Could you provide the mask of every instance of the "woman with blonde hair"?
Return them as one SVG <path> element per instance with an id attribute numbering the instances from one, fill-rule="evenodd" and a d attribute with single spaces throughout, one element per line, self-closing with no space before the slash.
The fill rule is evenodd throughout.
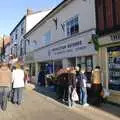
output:
<path id="1" fill-rule="evenodd" d="M 22 94 L 24 86 L 24 70 L 23 70 L 21 65 L 17 63 L 16 65 L 16 69 L 12 72 L 12 79 L 14 91 L 13 102 L 14 103 L 20 105 L 22 101 Z"/>

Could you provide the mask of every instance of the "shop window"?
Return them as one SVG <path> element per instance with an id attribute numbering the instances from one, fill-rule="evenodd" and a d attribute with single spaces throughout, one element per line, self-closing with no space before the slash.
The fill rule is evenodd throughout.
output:
<path id="1" fill-rule="evenodd" d="M 108 48 L 108 63 L 109 77 L 109 88 L 113 90 L 117 90 L 120 91 L 120 46 L 118 46 L 114 47 Z"/>
<path id="2" fill-rule="evenodd" d="M 32 71 L 32 76 L 35 76 L 35 64 L 32 64 L 32 69 L 31 67 Z"/>
<path id="3" fill-rule="evenodd" d="M 67 36 L 70 36 L 79 32 L 79 27 L 78 16 L 76 16 L 72 18 L 66 22 L 66 32 Z"/>

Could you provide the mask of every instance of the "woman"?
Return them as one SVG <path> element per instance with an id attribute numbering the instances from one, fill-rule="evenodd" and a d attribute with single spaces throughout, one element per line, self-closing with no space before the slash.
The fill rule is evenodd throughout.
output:
<path id="1" fill-rule="evenodd" d="M 14 91 L 13 102 L 14 103 L 20 105 L 22 101 L 22 94 L 24 86 L 24 70 L 22 70 L 20 64 L 18 64 L 17 63 L 16 68 L 12 73 L 12 79 Z"/>
<path id="2" fill-rule="evenodd" d="M 102 90 L 101 77 L 101 71 L 99 66 L 96 66 L 94 70 L 92 72 L 92 79 L 91 77 L 92 83 L 92 91 L 94 99 L 94 103 L 92 103 L 99 106 L 101 102 L 101 95 L 100 94 Z"/>

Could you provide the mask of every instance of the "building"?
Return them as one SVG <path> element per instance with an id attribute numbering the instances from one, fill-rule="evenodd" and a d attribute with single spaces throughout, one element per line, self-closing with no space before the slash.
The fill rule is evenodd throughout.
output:
<path id="1" fill-rule="evenodd" d="M 83 70 L 84 69 L 89 73 L 91 73 L 92 69 L 96 66 L 97 52 L 95 49 L 94 44 L 89 44 L 96 29 L 95 14 L 95 7 L 94 0 L 65 0 L 62 2 L 56 7 L 46 16 L 27 33 L 25 34 L 24 38 L 30 41 L 26 44 L 27 49 L 25 59 L 25 63 L 29 65 L 31 75 L 36 81 L 33 82 L 37 82 L 37 76 L 40 69 L 44 69 L 45 70 L 49 73 L 53 73 L 57 71 L 58 69 L 70 66 L 81 66 Z"/>
<path id="2" fill-rule="evenodd" d="M 10 34 L 11 38 L 11 45 L 9 46 L 9 50 L 10 49 L 8 54 L 13 54 L 18 57 L 21 56 L 22 56 L 26 53 L 25 44 L 25 40 L 23 38 L 24 34 L 26 33 L 34 26 L 44 17 L 52 10 L 46 10 L 37 12 L 33 12 L 31 9 L 27 9 L 27 14 L 23 16 L 23 17 L 20 21 L 11 32 Z"/>
<path id="3" fill-rule="evenodd" d="M 103 76 L 104 84 L 105 88 L 110 92 L 110 95 L 109 100 L 113 102 L 118 103 L 120 104 L 120 10 L 119 12 L 120 4 L 120 0 L 96 0 L 96 24 L 97 26 L 96 31 L 99 36 L 98 41 L 99 39 L 99 47 L 100 45 L 99 51 L 98 60 L 97 58 L 98 63 L 101 67 L 103 72 Z"/>

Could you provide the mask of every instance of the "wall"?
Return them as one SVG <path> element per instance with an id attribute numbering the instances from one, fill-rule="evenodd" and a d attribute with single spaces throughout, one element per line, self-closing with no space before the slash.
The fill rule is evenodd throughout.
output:
<path id="1" fill-rule="evenodd" d="M 37 46 L 37 48 L 39 48 L 46 45 L 44 41 L 44 34 L 49 31 L 51 31 L 51 33 L 52 33 L 50 42 L 52 43 L 56 41 L 60 40 L 64 38 L 66 38 L 65 32 L 62 29 L 61 24 L 65 23 L 66 21 L 72 17 L 76 16 L 77 14 L 79 18 L 79 32 L 82 32 L 92 28 L 93 28 L 97 27 L 95 25 L 95 13 L 94 0 L 90 1 L 92 0 L 82 1 L 84 0 L 75 0 L 73 1 L 69 4 L 69 5 L 65 7 L 61 10 L 58 13 L 48 20 L 42 25 L 29 35 L 28 38 L 29 39 L 31 40 L 31 44 L 33 41 L 33 40 L 37 41 L 38 45 Z M 36 47 L 32 43 L 29 47 L 31 47 L 29 52 L 34 50 Z M 55 22 L 54 24 L 53 19 L 54 19 L 57 18 L 58 25 L 56 30 Z"/>

